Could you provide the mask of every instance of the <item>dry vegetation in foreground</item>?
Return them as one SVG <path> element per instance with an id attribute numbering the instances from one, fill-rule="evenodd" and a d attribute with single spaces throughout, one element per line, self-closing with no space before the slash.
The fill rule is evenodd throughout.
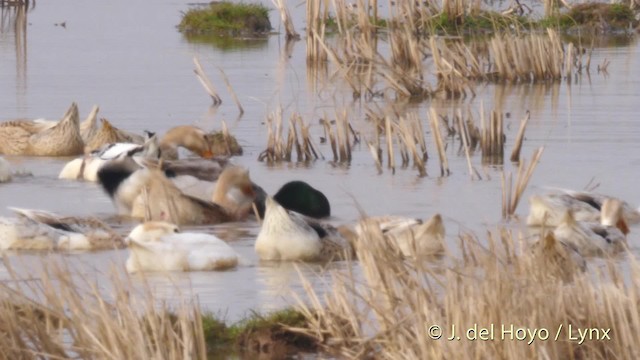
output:
<path id="1" fill-rule="evenodd" d="M 45 261 L 42 272 L 29 279 L 23 279 L 9 267 L 10 279 L 0 283 L 0 359 L 23 359 L 38 358 L 61 359 L 73 358 L 90 359 L 196 359 L 219 358 L 241 354 L 250 357 L 281 358 L 293 353 L 317 351 L 317 343 L 314 338 L 297 332 L 291 332 L 288 327 L 304 327 L 306 320 L 298 311 L 287 309 L 264 315 L 255 314 L 239 322 L 229 326 L 212 314 L 202 312 L 196 300 L 189 300 L 176 306 L 171 306 L 154 298 L 151 289 L 132 284 L 128 275 L 115 272 L 100 282 L 81 275 L 83 271 L 69 267 L 65 262 Z"/>
<path id="2" fill-rule="evenodd" d="M 509 230 L 503 229 L 488 233 L 488 245 L 483 247 L 475 236 L 468 234 L 459 235 L 459 256 L 448 255 L 445 265 L 402 257 L 387 244 L 376 226 L 367 226 L 367 233 L 354 244 L 363 276 L 352 273 L 335 273 L 333 288 L 322 299 L 307 285 L 307 294 L 313 304 L 303 304 L 314 335 L 322 340 L 327 348 L 344 358 L 373 359 L 455 359 L 459 358 L 542 359 L 638 358 L 640 350 L 636 345 L 640 339 L 640 268 L 632 258 L 629 276 L 611 262 L 585 273 L 552 238 L 533 250 L 523 246 L 522 241 Z M 593 329 L 585 341 L 579 345 L 580 335 L 577 329 Z M 483 333 L 487 341 L 480 340 L 480 329 L 490 329 L 493 323 L 493 333 Z M 456 334 L 460 339 L 449 340 L 452 325 L 456 325 Z M 476 341 L 468 340 L 466 330 L 476 327 L 469 335 L 478 337 Z M 514 325 L 514 332 L 502 334 L 502 324 L 508 330 Z M 431 325 L 440 325 L 442 332 L 433 329 Z M 535 336 L 525 331 L 538 329 Z"/>

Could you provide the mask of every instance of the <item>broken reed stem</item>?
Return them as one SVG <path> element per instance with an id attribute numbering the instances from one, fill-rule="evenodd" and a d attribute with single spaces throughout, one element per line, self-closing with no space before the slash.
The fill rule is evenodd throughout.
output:
<path id="1" fill-rule="evenodd" d="M 446 156 L 444 145 L 441 134 L 438 122 L 438 116 L 433 106 L 430 110 L 430 124 L 432 132 L 438 153 L 440 162 L 441 176 L 446 176 L 450 175 L 448 160 Z"/>
<path id="2" fill-rule="evenodd" d="M 292 22 L 290 13 L 284 1 L 282 0 L 272 0 L 273 4 L 279 11 L 281 16 L 281 20 L 285 28 L 286 35 L 285 36 L 286 41 L 295 40 L 299 40 L 300 36 L 295 30 L 294 24 Z"/>
<path id="3" fill-rule="evenodd" d="M 523 172 L 525 160 L 521 162 L 516 180 L 516 188 L 514 194 L 512 195 L 509 210 L 509 215 L 513 215 L 515 211 L 521 197 L 524 192 L 529 181 L 532 176 L 542 154 L 544 147 L 539 147 L 534 153 L 531 162 L 525 171 Z"/>
<path id="4" fill-rule="evenodd" d="M 474 173 L 480 181 L 482 178 L 475 168 L 472 165 L 470 157 L 470 152 L 468 140 L 468 131 L 466 127 L 461 113 L 460 113 L 458 117 L 459 126 L 460 130 L 460 136 L 462 139 L 463 147 L 464 149 L 470 176 L 473 181 L 474 177 Z"/>
<path id="5" fill-rule="evenodd" d="M 231 136 L 228 130 L 228 128 L 225 121 L 223 119 L 221 122 L 221 128 L 223 140 L 226 150 L 228 154 L 231 154 L 231 149 L 230 145 L 231 141 Z"/>
<path id="6" fill-rule="evenodd" d="M 382 173 L 382 162 L 380 156 L 381 151 L 380 148 L 375 146 L 373 142 L 369 141 L 368 140 L 367 144 L 371 154 L 374 159 L 377 170 L 379 174 Z"/>
<path id="7" fill-rule="evenodd" d="M 218 67 L 217 67 L 229 92 L 231 95 L 238 108 L 240 115 L 244 114 L 244 110 L 238 98 L 236 93 L 231 85 L 231 84 L 228 78 L 222 68 Z"/>
<path id="8" fill-rule="evenodd" d="M 391 125 L 391 120 L 389 116 L 385 116 L 385 128 L 387 145 L 388 155 L 388 167 L 392 169 L 392 173 L 396 174 L 395 173 L 395 160 L 393 146 L 393 137 Z"/>
<path id="9" fill-rule="evenodd" d="M 511 162 L 517 162 L 519 161 L 522 145 L 527 124 L 530 118 L 530 113 L 527 109 L 525 116 L 521 122 L 519 130 L 517 135 L 512 153 L 510 158 Z"/>
<path id="10" fill-rule="evenodd" d="M 194 56 L 193 60 L 195 65 L 194 71 L 198 79 L 204 88 L 207 93 L 209 94 L 212 99 L 214 106 L 218 106 L 223 102 L 215 89 L 215 88 L 207 76 L 198 58 Z"/>

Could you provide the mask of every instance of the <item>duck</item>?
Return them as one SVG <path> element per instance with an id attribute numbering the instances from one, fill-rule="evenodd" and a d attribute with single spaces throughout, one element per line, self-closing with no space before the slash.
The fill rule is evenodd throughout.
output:
<path id="1" fill-rule="evenodd" d="M 112 199 L 121 214 L 151 220 L 171 221 L 179 225 L 190 224 L 213 224 L 245 219 L 252 210 L 252 205 L 255 195 L 248 170 L 238 166 L 228 166 L 220 175 L 211 199 L 207 201 L 190 196 L 185 194 L 172 183 L 160 169 L 150 167 L 142 168 L 129 157 L 109 162 L 102 166 L 98 172 L 98 179 L 102 187 Z"/>
<path id="2" fill-rule="evenodd" d="M 598 222 L 600 218 L 601 208 L 604 201 L 613 197 L 605 195 L 587 192 L 568 190 L 562 190 L 557 193 L 551 193 L 543 195 L 537 194 L 533 195 L 529 198 L 530 204 L 530 210 L 526 222 L 528 226 L 547 226 L 554 227 L 561 223 L 566 211 L 570 209 L 576 221 Z M 637 209 L 633 209 L 628 203 L 622 201 L 622 208 L 624 215 L 626 221 L 631 224 L 640 223 L 640 213 Z"/>
<path id="3" fill-rule="evenodd" d="M 367 217 L 354 226 L 347 225 L 339 227 L 339 231 L 353 243 L 355 239 L 363 236 L 366 228 L 372 226 L 381 231 L 385 240 L 401 253 L 404 257 L 427 256 L 433 256 L 438 257 L 443 255 L 445 251 L 445 246 L 444 242 L 445 234 L 445 229 L 441 214 L 436 214 L 425 221 L 420 219 L 395 216 Z"/>
<path id="4" fill-rule="evenodd" d="M 11 168 L 9 162 L 2 157 L 0 157 L 0 183 L 3 183 L 8 182 L 12 180 L 12 175 Z"/>
<path id="5" fill-rule="evenodd" d="M 58 176 L 59 179 L 74 180 L 81 180 L 93 182 L 97 182 L 97 171 L 106 163 L 117 158 L 132 157 L 140 166 L 144 165 L 143 159 L 156 159 L 161 155 L 157 138 L 153 133 L 148 133 L 151 137 L 146 140 L 144 144 L 140 145 L 133 143 L 113 143 L 105 145 L 101 148 L 90 153 L 82 157 L 76 158 L 65 164 Z"/>
<path id="6" fill-rule="evenodd" d="M 81 136 L 79 126 L 78 108 L 76 103 L 74 102 L 60 121 L 52 126 L 48 123 L 37 120 L 16 120 L 0 123 L 0 154 L 15 155 L 42 156 L 72 156 L 82 154 L 84 150 L 84 143 Z"/>
<path id="7" fill-rule="evenodd" d="M 283 184 L 273 197 L 277 203 L 289 210 L 291 210 L 308 217 L 318 219 L 326 218 L 331 216 L 331 208 L 328 198 L 321 192 L 306 182 L 298 180 L 294 180 Z M 256 198 L 256 206 L 260 217 L 264 217 L 265 209 L 265 196 Z"/>
<path id="8" fill-rule="evenodd" d="M 609 256 L 614 255 L 623 251 L 627 248 L 626 235 L 630 232 L 624 217 L 623 206 L 621 200 L 608 198 L 603 201 L 601 209 L 600 222 L 596 223 L 578 221 L 574 216 L 571 210 L 566 211 L 561 222 L 553 231 L 553 236 L 559 241 L 573 246 L 584 256 Z"/>
<path id="9" fill-rule="evenodd" d="M 237 266 L 239 257 L 233 248 L 222 240 L 211 234 L 181 232 L 178 226 L 171 223 L 159 221 L 147 221 L 135 227 L 125 240 L 129 248 L 129 256 L 126 262 L 126 270 L 130 273 L 149 271 L 206 271 L 231 269 Z"/>
<path id="10" fill-rule="evenodd" d="M 203 158 L 212 158 L 214 155 L 211 149 L 211 144 L 206 132 L 198 127 L 187 125 L 183 125 L 170 128 L 161 139 L 159 144 L 162 154 L 162 158 L 166 160 L 175 160 L 179 158 L 178 153 L 178 147 L 182 147 Z"/>
<path id="11" fill-rule="evenodd" d="M 265 205 L 265 215 L 258 235 L 255 242 L 254 248 L 260 259 L 270 261 L 325 261 L 349 258 L 354 255 L 350 244 L 347 239 L 343 237 L 337 229 L 330 225 L 321 223 L 297 213 L 286 209 L 270 196 L 266 196 Z"/>
<path id="12" fill-rule="evenodd" d="M 544 235 L 542 236 L 533 244 L 525 255 L 525 259 L 529 259 L 529 264 L 542 271 L 547 275 L 556 276 L 566 281 L 571 280 L 577 274 L 584 273 L 587 267 L 587 263 L 585 258 L 575 246 L 573 243 L 569 243 L 558 240 L 552 231 L 546 231 Z"/>
<path id="13" fill-rule="evenodd" d="M 15 208 L 8 208 L 18 215 L 13 218 L 0 217 L 0 250 L 68 250 L 74 251 L 81 250 L 85 251 L 124 248 L 124 242 L 121 236 L 100 220 L 92 217 L 86 218 L 63 216 L 46 211 Z"/>
<path id="14" fill-rule="evenodd" d="M 108 144 L 121 143 L 127 143 L 140 145 L 145 142 L 145 138 L 142 136 L 121 130 L 112 125 L 106 118 L 100 118 L 101 126 L 98 130 L 91 134 L 88 139 L 83 139 L 85 143 L 85 147 L 84 149 L 85 153 L 90 153 L 103 147 Z"/>

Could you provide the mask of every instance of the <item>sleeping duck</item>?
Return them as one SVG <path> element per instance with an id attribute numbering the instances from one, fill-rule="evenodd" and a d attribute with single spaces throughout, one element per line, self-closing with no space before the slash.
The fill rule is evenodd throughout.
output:
<path id="1" fill-rule="evenodd" d="M 575 248 L 584 256 L 592 256 L 613 255 L 623 251 L 627 248 L 626 239 L 629 229 L 624 218 L 623 205 L 621 201 L 616 199 L 606 199 L 602 202 L 600 221 L 599 223 L 582 222 L 575 219 L 571 210 L 566 212 L 561 222 L 553 231 L 553 235 L 558 241 L 569 244 Z"/>
<path id="2" fill-rule="evenodd" d="M 261 260 L 316 261 L 323 261 L 335 259 L 341 259 L 353 256 L 350 244 L 333 226 L 322 224 L 297 213 L 288 210 L 283 207 L 271 197 L 267 195 L 265 203 L 265 215 L 255 243 L 255 250 Z"/>
<path id="3" fill-rule="evenodd" d="M 95 218 L 66 217 L 44 211 L 10 208 L 17 214 L 17 218 L 0 218 L 0 249 L 5 250 L 96 250 L 120 248 L 124 246 L 122 237 L 101 221 Z"/>
<path id="4" fill-rule="evenodd" d="M 78 108 L 76 103 L 73 103 L 62 119 L 54 125 L 45 120 L 17 120 L 0 123 L 0 154 L 36 156 L 70 156 L 82 154 L 84 149 L 84 143 L 81 137 L 79 126 Z"/>
<path id="5" fill-rule="evenodd" d="M 148 271 L 200 271 L 223 270 L 235 267 L 238 263 L 238 254 L 227 243 L 213 235 L 201 233 L 182 233 L 176 225 L 167 222 L 149 221 L 135 227 L 126 239 L 130 251 L 130 255 L 126 262 L 126 268 L 129 273 Z"/>
<path id="6" fill-rule="evenodd" d="M 403 256 L 441 256 L 445 250 L 444 240 L 445 230 L 442 218 L 440 214 L 436 214 L 426 221 L 419 219 L 389 216 L 383 217 L 369 217 L 354 226 L 341 226 L 339 229 L 345 237 L 349 238 L 351 242 L 355 241 L 355 238 L 363 236 L 364 229 L 368 226 L 374 226 L 380 230 L 385 240 L 398 249 Z"/>
<path id="7" fill-rule="evenodd" d="M 101 127 L 94 132 L 90 134 L 89 138 L 85 139 L 85 153 L 90 153 L 99 149 L 108 144 L 119 143 L 126 143 L 142 145 L 145 141 L 145 137 L 119 129 L 114 126 L 106 119 L 102 117 L 101 122 Z"/>
<path id="8" fill-rule="evenodd" d="M 234 166 L 226 167 L 219 178 L 211 200 L 206 201 L 186 195 L 169 180 L 161 170 L 154 168 L 141 168 L 130 156 L 110 162 L 101 167 L 98 173 L 99 182 L 113 201 L 121 214 L 149 220 L 171 221 L 178 224 L 213 224 L 244 219 L 250 212 L 255 195 L 253 184 L 250 180 L 248 170 Z"/>
<path id="9" fill-rule="evenodd" d="M 592 193 L 567 190 L 557 193 L 552 193 L 544 195 L 534 195 L 530 197 L 530 212 L 527 218 L 527 225 L 532 226 L 540 226 L 544 225 L 554 227 L 561 223 L 565 213 L 571 210 L 573 218 L 578 221 L 597 222 L 600 220 L 601 209 L 603 202 L 607 199 L 612 199 L 612 197 L 604 195 Z M 621 202 L 622 206 L 622 210 L 626 221 L 630 223 L 636 223 L 640 222 L 640 213 L 625 202 Z"/>

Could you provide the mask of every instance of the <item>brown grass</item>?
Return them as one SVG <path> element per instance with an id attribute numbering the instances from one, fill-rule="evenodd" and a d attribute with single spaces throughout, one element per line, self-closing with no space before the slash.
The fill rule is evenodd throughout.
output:
<path id="1" fill-rule="evenodd" d="M 173 359 L 182 358 L 205 359 L 206 353 L 201 320 L 200 310 L 197 304 L 184 304 L 175 308 L 154 301 L 148 289 L 134 290 L 128 279 L 114 272 L 107 283 L 89 279 L 63 263 L 50 261 L 45 263 L 35 280 L 23 280 L 9 267 L 11 279 L 0 284 L 0 338 L 1 358 L 12 359 L 41 357 L 46 358 L 159 359 Z"/>
<path id="2" fill-rule="evenodd" d="M 375 227 L 368 227 L 365 236 L 354 243 L 361 271 L 335 272 L 332 290 L 322 298 L 307 284 L 308 301 L 299 305 L 307 314 L 313 334 L 324 341 L 326 348 L 341 358 L 410 359 L 519 359 L 540 358 L 544 359 L 637 358 L 640 323 L 640 269 L 637 262 L 632 259 L 627 281 L 623 281 L 623 270 L 611 262 L 584 275 L 578 267 L 568 265 L 556 246 L 544 246 L 545 251 L 532 251 L 525 243 L 525 238 L 503 228 L 488 232 L 486 240 L 481 242 L 472 234 L 461 234 L 443 264 L 424 259 L 398 256 Z M 599 329 L 590 333 L 594 338 L 579 345 L 578 329 Z M 502 328 L 511 329 L 512 324 L 515 329 L 524 328 L 523 341 L 516 340 L 516 333 L 503 335 Z M 454 324 L 460 340 L 447 341 Z M 603 335 L 602 329 L 609 329 L 610 340 L 594 339 Z M 539 329 L 535 338 L 525 332 Z M 489 332 L 479 332 L 494 326 L 492 339 Z"/>

